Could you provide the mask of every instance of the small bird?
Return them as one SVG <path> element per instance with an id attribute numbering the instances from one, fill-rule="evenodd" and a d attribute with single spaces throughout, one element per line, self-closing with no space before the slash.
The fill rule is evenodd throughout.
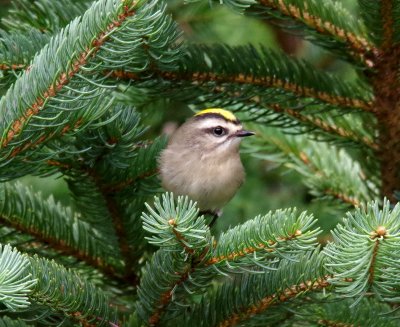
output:
<path id="1" fill-rule="evenodd" d="M 159 168 L 162 185 L 167 191 L 171 191 L 176 195 L 186 195 L 197 203 L 201 213 L 207 213 L 214 216 L 210 226 L 215 222 L 216 218 L 220 216 L 222 208 L 230 201 L 244 181 L 245 175 L 243 166 L 240 159 L 239 146 L 243 137 L 254 135 L 251 131 L 244 130 L 239 120 L 229 111 L 218 108 L 210 108 L 199 112 L 189 119 L 176 130 L 171 137 L 166 148 L 161 154 L 159 160 Z"/>

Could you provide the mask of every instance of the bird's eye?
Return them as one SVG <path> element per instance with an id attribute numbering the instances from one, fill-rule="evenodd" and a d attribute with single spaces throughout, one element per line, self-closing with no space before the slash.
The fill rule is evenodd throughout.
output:
<path id="1" fill-rule="evenodd" d="M 226 132 L 225 129 L 220 126 L 216 126 L 218 127 L 213 128 L 213 130 L 212 130 L 214 135 L 218 137 L 221 136 L 225 135 Z"/>

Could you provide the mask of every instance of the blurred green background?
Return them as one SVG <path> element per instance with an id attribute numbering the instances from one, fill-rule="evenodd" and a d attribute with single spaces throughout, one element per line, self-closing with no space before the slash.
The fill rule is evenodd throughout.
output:
<path id="1" fill-rule="evenodd" d="M 320 69 L 351 79 L 356 73 L 342 61 L 316 46 L 296 36 L 288 34 L 266 21 L 240 15 L 215 2 L 210 8 L 209 1 L 204 0 L 196 3 L 184 5 L 182 0 L 171 0 L 167 2 L 169 10 L 183 30 L 183 38 L 189 42 L 208 43 L 226 43 L 230 45 L 240 45 L 251 44 L 275 49 L 280 48 L 291 55 L 305 59 Z M 242 156 L 247 174 L 247 180 L 235 197 L 226 207 L 223 215 L 217 222 L 214 228 L 216 234 L 238 223 L 273 209 L 293 207 L 311 212 L 317 217 L 321 228 L 326 232 L 321 235 L 321 242 L 330 237 L 327 233 L 344 215 L 346 208 L 337 203 L 333 204 L 329 201 L 313 199 L 303 185 L 300 175 L 267 161 L 253 158 L 250 154 L 244 152 Z M 167 121 L 180 124 L 193 113 L 185 104 L 165 102 L 161 101 L 154 103 L 142 110 L 143 120 L 151 126 L 148 133 L 147 137 L 151 138 L 160 133 Z M 69 203 L 69 194 L 66 185 L 61 176 L 42 178 L 29 176 L 21 180 L 47 195 L 53 194 L 56 199 L 65 203 Z M 343 0 L 341 4 L 356 15 L 357 7 L 356 0 Z M 0 17 L 8 14 L 10 0 L 0 0 Z M 160 107 L 165 108 L 161 112 Z"/>

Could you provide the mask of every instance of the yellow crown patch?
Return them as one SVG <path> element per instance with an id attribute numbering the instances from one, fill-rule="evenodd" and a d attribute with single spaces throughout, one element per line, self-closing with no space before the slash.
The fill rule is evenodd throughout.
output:
<path id="1" fill-rule="evenodd" d="M 226 120 L 234 122 L 238 120 L 235 115 L 231 112 L 227 110 L 219 108 L 210 108 L 201 111 L 195 114 L 195 116 L 199 116 L 209 114 L 214 114 L 219 115 L 226 119 Z"/>

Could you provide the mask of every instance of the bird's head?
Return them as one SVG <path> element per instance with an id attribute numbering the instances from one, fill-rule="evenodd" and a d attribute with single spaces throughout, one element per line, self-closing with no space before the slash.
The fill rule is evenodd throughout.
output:
<path id="1" fill-rule="evenodd" d="M 176 134 L 173 138 L 173 141 L 190 146 L 195 150 L 211 154 L 216 153 L 214 152 L 225 153 L 231 151 L 237 151 L 241 140 L 245 137 L 253 135 L 255 134 L 250 131 L 244 130 L 241 123 L 232 112 L 224 109 L 216 108 L 209 108 L 201 111 L 197 113 L 179 128 Z"/>

